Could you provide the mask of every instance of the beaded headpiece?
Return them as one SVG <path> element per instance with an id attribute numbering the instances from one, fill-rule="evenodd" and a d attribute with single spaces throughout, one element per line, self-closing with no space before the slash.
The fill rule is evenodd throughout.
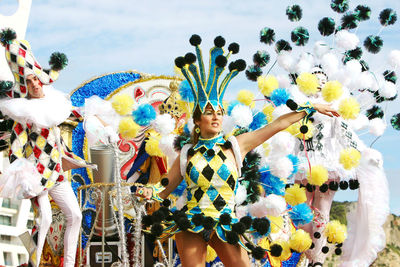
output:
<path id="1" fill-rule="evenodd" d="M 191 45 L 195 46 L 196 50 L 196 56 L 192 53 L 188 53 L 183 57 L 179 57 L 175 59 L 176 66 L 181 69 L 182 73 L 187 80 L 193 92 L 194 98 L 194 104 L 193 113 L 198 105 L 202 113 L 209 103 L 215 111 L 219 107 L 223 108 L 222 100 L 229 82 L 241 71 L 243 71 L 246 67 L 245 61 L 241 59 L 234 61 L 229 64 L 229 72 L 222 81 L 219 83 L 220 76 L 224 70 L 230 55 L 238 53 L 239 49 L 239 45 L 236 43 L 231 43 L 228 47 L 229 52 L 225 54 L 223 47 L 225 44 L 225 40 L 223 37 L 219 36 L 214 39 L 215 46 L 210 49 L 209 71 L 207 76 L 206 76 L 202 53 L 200 48 L 201 38 L 197 35 L 192 35 L 189 41 Z M 196 58 L 197 54 L 198 65 L 195 64 Z"/>

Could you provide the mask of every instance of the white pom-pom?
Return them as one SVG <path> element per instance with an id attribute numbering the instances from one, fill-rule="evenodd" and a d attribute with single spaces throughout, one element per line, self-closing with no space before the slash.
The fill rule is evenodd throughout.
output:
<path id="1" fill-rule="evenodd" d="M 171 134 L 164 136 L 160 139 L 159 143 L 159 147 L 162 152 L 167 156 L 170 163 L 172 164 L 173 162 L 176 158 L 178 154 L 175 152 L 174 145 L 174 141 L 177 135 Z"/>
<path id="2" fill-rule="evenodd" d="M 349 86 L 351 83 L 353 78 L 352 76 L 348 74 L 348 72 L 345 68 L 341 68 L 334 76 L 334 78 L 338 80 L 343 86 L 349 87 Z"/>
<path id="3" fill-rule="evenodd" d="M 393 82 L 386 81 L 382 84 L 384 85 L 379 89 L 379 94 L 383 97 L 387 98 L 391 98 L 395 96 L 397 94 L 397 90 L 395 84 L 391 83 Z"/>
<path id="4" fill-rule="evenodd" d="M 363 129 L 369 126 L 369 121 L 366 115 L 360 113 L 357 118 L 353 120 L 349 120 L 349 123 L 352 128 L 354 131 L 358 131 Z"/>
<path id="5" fill-rule="evenodd" d="M 292 162 L 289 158 L 285 156 L 286 157 L 281 157 L 277 159 L 270 162 L 270 166 L 271 174 L 278 177 L 282 179 L 287 179 L 291 174 L 293 170 L 293 166 Z"/>
<path id="6" fill-rule="evenodd" d="M 274 119 L 276 119 L 281 116 L 288 113 L 293 112 L 285 105 L 281 105 L 277 107 L 276 107 L 273 112 L 272 115 Z"/>
<path id="7" fill-rule="evenodd" d="M 376 100 L 372 93 L 371 93 L 367 91 L 363 91 L 357 98 L 357 100 L 360 104 L 361 103 L 363 109 L 368 109 L 372 107 L 376 102 Z"/>
<path id="8" fill-rule="evenodd" d="M 234 129 L 236 127 L 236 123 L 234 119 L 230 116 L 224 116 L 222 124 L 222 131 L 223 131 L 225 135 L 229 135 Z"/>
<path id="9" fill-rule="evenodd" d="M 282 88 L 288 88 L 291 84 L 291 82 L 288 76 L 289 75 L 285 75 L 281 74 L 276 77 L 279 83 L 279 87 Z"/>
<path id="10" fill-rule="evenodd" d="M 390 66 L 394 68 L 395 69 L 400 66 L 400 50 L 392 50 L 389 55 L 389 62 Z"/>
<path id="11" fill-rule="evenodd" d="M 371 88 L 373 83 L 373 79 L 374 79 L 371 73 L 366 71 L 363 71 L 357 78 L 357 82 L 359 90 L 360 89 L 366 89 Z"/>
<path id="12" fill-rule="evenodd" d="M 384 132 L 386 128 L 386 124 L 382 119 L 378 118 L 373 118 L 375 119 L 370 120 L 369 127 L 369 132 L 374 135 L 377 136 L 381 136 Z"/>
<path id="13" fill-rule="evenodd" d="M 345 50 L 352 50 L 356 48 L 359 42 L 359 38 L 355 34 L 351 33 L 346 30 L 341 30 L 335 34 L 335 41 L 338 47 L 339 47 Z"/>
<path id="14" fill-rule="evenodd" d="M 152 125 L 155 130 L 163 136 L 167 135 L 172 132 L 175 128 L 175 120 L 168 114 L 164 114 L 160 115 L 157 115 L 156 119 L 152 122 Z"/>
<path id="15" fill-rule="evenodd" d="M 295 72 L 298 73 L 309 72 L 312 66 L 312 63 L 308 62 L 310 61 L 304 60 L 303 59 L 299 61 L 296 65 L 294 69 Z"/>
<path id="16" fill-rule="evenodd" d="M 243 217 L 248 215 L 249 211 L 248 212 L 249 205 L 245 205 L 247 206 L 236 206 L 235 209 L 235 213 L 237 218 L 240 219 Z"/>
<path id="17" fill-rule="evenodd" d="M 258 198 L 260 199 L 256 202 L 250 205 L 249 211 L 251 216 L 258 217 L 258 218 L 265 217 L 267 214 L 267 212 L 264 200 L 264 198 Z"/>
<path id="18" fill-rule="evenodd" d="M 251 123 L 253 120 L 253 116 L 250 108 L 249 107 L 244 105 L 238 104 L 233 109 L 231 113 L 231 117 L 233 118 L 236 124 L 237 125 L 241 127 L 248 127 Z"/>
<path id="19" fill-rule="evenodd" d="M 245 187 L 239 183 L 238 184 L 238 185 L 235 196 L 235 203 L 236 205 L 240 205 L 246 200 L 247 196 L 247 191 Z"/>
<path id="20" fill-rule="evenodd" d="M 281 131 L 276 134 L 269 139 L 270 148 L 274 155 L 279 156 L 285 156 L 291 153 L 294 149 L 296 140 L 290 133 L 285 131 Z"/>
<path id="21" fill-rule="evenodd" d="M 323 69 L 327 74 L 330 79 L 331 79 L 331 76 L 335 74 L 338 70 L 339 66 L 339 60 L 337 57 L 337 56 L 332 53 L 328 53 L 324 55 L 323 54 L 321 61 L 321 65 Z"/>
<path id="22" fill-rule="evenodd" d="M 266 211 L 267 215 L 272 216 L 280 216 L 286 209 L 286 203 L 285 199 L 281 196 L 280 196 L 273 194 L 271 194 L 267 196 L 264 201 L 266 207 Z"/>
<path id="23" fill-rule="evenodd" d="M 286 51 L 281 51 L 277 57 L 277 61 L 279 66 L 283 68 L 285 70 L 289 72 L 291 72 L 295 61 L 290 52 Z"/>
<path id="24" fill-rule="evenodd" d="M 345 69 L 348 73 L 348 75 L 352 75 L 359 74 L 361 73 L 362 67 L 359 61 L 354 59 L 349 61 L 345 64 Z"/>
<path id="25" fill-rule="evenodd" d="M 297 85 L 293 85 L 291 86 L 290 87 L 290 92 L 292 96 L 292 99 L 297 103 L 305 103 L 310 100 L 304 93 L 300 91 Z"/>
<path id="26" fill-rule="evenodd" d="M 328 44 L 323 41 L 317 41 L 314 45 L 314 54 L 319 58 L 321 58 L 324 54 L 328 53 L 330 49 L 328 45 Z"/>

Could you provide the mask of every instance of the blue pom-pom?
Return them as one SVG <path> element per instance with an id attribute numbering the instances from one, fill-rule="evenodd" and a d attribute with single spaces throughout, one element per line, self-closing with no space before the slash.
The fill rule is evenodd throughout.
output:
<path id="1" fill-rule="evenodd" d="M 265 114 L 261 112 L 257 111 L 256 110 L 256 114 L 253 116 L 253 120 L 249 127 L 253 131 L 258 129 L 266 125 L 267 124 L 267 120 Z"/>
<path id="2" fill-rule="evenodd" d="M 190 102 L 194 102 L 194 97 L 193 92 L 190 86 L 188 81 L 186 80 L 185 80 L 181 82 L 179 88 L 179 93 L 184 101 Z"/>
<path id="3" fill-rule="evenodd" d="M 305 203 L 302 203 L 295 206 L 293 206 L 291 211 L 289 211 L 289 215 L 295 225 L 295 226 L 308 224 L 309 223 L 311 222 L 313 218 L 313 214 L 309 206 Z"/>
<path id="4" fill-rule="evenodd" d="M 287 157 L 290 159 L 293 165 L 293 170 L 290 176 L 292 176 L 298 172 L 299 158 L 296 156 L 292 154 L 289 154 Z"/>
<path id="5" fill-rule="evenodd" d="M 182 180 L 182 181 L 175 189 L 171 194 L 177 197 L 180 197 L 183 193 L 186 188 L 187 188 L 187 185 L 185 181 L 186 180 Z"/>
<path id="6" fill-rule="evenodd" d="M 149 104 L 143 104 L 138 106 L 137 110 L 133 111 L 132 114 L 133 117 L 135 122 L 139 125 L 142 126 L 148 126 L 156 117 L 156 112 L 154 108 Z"/>
<path id="7" fill-rule="evenodd" d="M 291 96 L 287 89 L 281 88 L 279 88 L 274 90 L 273 91 L 270 96 L 270 100 L 277 106 L 283 105 L 287 103 L 286 102 Z"/>
<path id="8" fill-rule="evenodd" d="M 241 104 L 238 100 L 234 100 L 230 102 L 228 107 L 227 110 L 227 114 L 230 116 L 233 109 L 236 105 Z"/>
<path id="9" fill-rule="evenodd" d="M 272 194 L 281 195 L 282 197 L 285 193 L 285 184 L 280 178 L 275 176 L 271 174 L 269 167 L 265 167 L 261 169 L 260 170 L 260 180 L 259 180 L 267 195 Z"/>

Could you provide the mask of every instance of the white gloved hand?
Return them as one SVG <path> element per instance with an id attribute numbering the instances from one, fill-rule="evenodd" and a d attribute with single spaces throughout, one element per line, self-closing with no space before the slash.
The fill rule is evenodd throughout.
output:
<path id="1" fill-rule="evenodd" d="M 110 127 L 109 125 L 104 128 L 105 134 L 107 137 L 110 143 L 114 143 L 119 141 L 120 140 L 119 136 L 114 130 L 111 126 Z"/>

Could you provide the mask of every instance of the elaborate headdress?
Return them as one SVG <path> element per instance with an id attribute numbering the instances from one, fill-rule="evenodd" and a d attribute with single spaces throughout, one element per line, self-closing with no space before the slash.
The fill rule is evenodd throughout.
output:
<path id="1" fill-rule="evenodd" d="M 161 115 L 166 113 L 172 115 L 170 116 L 175 116 L 178 118 L 182 117 L 182 116 L 185 112 L 184 108 L 183 107 L 180 102 L 182 101 L 178 91 L 178 83 L 175 79 L 174 81 L 170 82 L 169 87 L 171 91 L 170 95 L 159 105 L 159 110 Z"/>
<path id="2" fill-rule="evenodd" d="M 181 69 L 182 73 L 188 81 L 194 96 L 194 106 L 193 113 L 198 105 L 202 113 L 209 103 L 215 111 L 219 106 L 223 108 L 222 100 L 229 82 L 241 71 L 243 71 L 246 67 L 245 61 L 241 59 L 234 61 L 229 64 L 229 72 L 219 85 L 219 79 L 227 64 L 227 62 L 231 54 L 236 54 L 239 50 L 239 45 L 236 43 L 231 43 L 228 47 L 228 52 L 225 56 L 223 47 L 225 44 L 225 40 L 223 37 L 219 36 L 214 39 L 215 46 L 210 50 L 209 74 L 206 76 L 204 64 L 200 47 L 201 39 L 199 35 L 192 35 L 190 39 L 191 45 L 195 46 L 198 62 L 198 67 L 195 63 L 197 57 L 192 53 L 188 53 L 183 57 L 179 57 L 175 59 L 176 66 Z"/>
<path id="3" fill-rule="evenodd" d="M 14 85 L 10 82 L 1 81 L 0 88 L 2 94 L 5 94 L 12 98 L 25 97 L 27 94 L 26 77 L 31 74 L 36 75 L 42 83 L 47 85 L 52 83 L 57 80 L 59 71 L 63 69 L 68 63 L 67 57 L 62 53 L 56 52 L 51 55 L 49 62 L 51 69 L 43 69 L 34 56 L 28 41 L 24 40 L 18 40 L 15 31 L 11 29 L 3 29 L 0 33 L 0 42 L 5 48 L 6 59 L 13 74 L 14 78 Z"/>

